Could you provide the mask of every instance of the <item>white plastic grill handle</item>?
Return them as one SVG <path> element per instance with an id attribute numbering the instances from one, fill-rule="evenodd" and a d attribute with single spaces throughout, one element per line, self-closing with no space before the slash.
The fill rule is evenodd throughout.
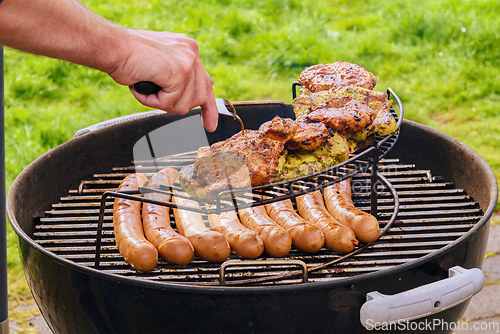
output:
<path id="1" fill-rule="evenodd" d="M 425 285 L 400 293 L 393 295 L 385 295 L 375 291 L 367 294 L 367 301 L 362 306 L 360 310 L 360 320 L 364 327 L 371 329 L 374 327 L 418 319 L 446 310 L 467 300 L 479 292 L 484 286 L 484 276 L 481 270 L 477 268 L 469 269 L 465 269 L 459 266 L 456 266 L 449 269 L 449 278 Z"/>
<path id="2" fill-rule="evenodd" d="M 79 130 L 75 133 L 74 138 L 76 138 L 80 136 L 91 132 L 103 128 L 131 120 L 147 117 L 154 115 L 166 113 L 164 111 L 158 110 L 149 111 L 132 114 L 119 117 L 109 120 L 104 121 L 90 126 L 86 128 Z"/>

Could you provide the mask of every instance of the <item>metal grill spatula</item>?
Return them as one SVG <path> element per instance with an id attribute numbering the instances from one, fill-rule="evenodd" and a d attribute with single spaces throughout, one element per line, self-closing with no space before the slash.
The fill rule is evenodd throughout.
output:
<path id="1" fill-rule="evenodd" d="M 243 136 L 244 134 L 244 126 L 243 122 L 240 117 L 236 113 L 236 111 L 233 105 L 228 100 L 220 98 L 216 98 L 217 109 L 219 114 L 228 116 L 232 117 L 236 119 L 240 122 Z M 135 89 L 138 93 L 148 95 L 153 94 L 157 94 L 161 89 L 161 87 L 152 82 L 144 81 L 143 82 L 139 82 L 133 85 Z"/>

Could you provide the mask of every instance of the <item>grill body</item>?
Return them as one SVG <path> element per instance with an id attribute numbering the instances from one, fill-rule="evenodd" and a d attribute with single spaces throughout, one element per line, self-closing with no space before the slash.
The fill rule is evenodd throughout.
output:
<path id="1" fill-rule="evenodd" d="M 498 190 L 494 176 L 487 164 L 473 151 L 453 138 L 424 126 L 408 121 L 403 122 L 399 140 L 386 158 L 399 158 L 402 163 L 413 163 L 453 181 L 479 204 L 482 216 L 468 231 L 439 250 L 390 268 L 335 280 L 302 284 L 231 287 L 199 286 L 128 278 L 82 266 L 48 251 L 34 241 L 36 218 L 40 217 L 72 189 L 76 189 L 81 181 L 98 172 L 105 172 L 116 166 L 127 166 L 133 158 L 132 147 L 144 135 L 163 125 L 182 119 L 184 116 L 164 114 L 127 122 L 93 132 L 65 143 L 37 159 L 21 173 L 12 186 L 8 196 L 7 208 L 10 221 L 18 236 L 20 253 L 27 280 L 34 297 L 44 317 L 55 333 L 153 333 L 157 332 L 216 333 L 332 333 L 359 333 L 368 332 L 359 322 L 359 309 L 366 299 L 366 292 L 377 291 L 386 294 L 394 294 L 445 278 L 449 268 L 458 265 L 466 268 L 481 267 L 484 258 L 490 219 L 497 200 Z M 284 117 L 292 117 L 291 106 L 277 102 L 265 104 L 246 104 L 236 107 L 247 128 L 254 128 L 277 115 Z M 239 124 L 223 117 L 218 132 L 208 135 L 210 142 L 224 139 L 239 131 Z M 430 322 L 434 318 L 449 322 L 457 321 L 465 309 L 466 302 L 424 320 Z"/>
<path id="2" fill-rule="evenodd" d="M 332 333 L 369 333 L 359 322 L 359 311 L 366 298 L 366 292 L 379 291 L 385 294 L 394 294 L 445 278 L 451 264 L 458 264 L 467 268 L 480 267 L 484 256 L 484 244 L 487 239 L 488 229 L 487 225 L 476 232 L 474 237 L 465 241 L 459 246 L 416 266 L 399 267 L 395 270 L 387 270 L 373 276 L 328 283 L 313 283 L 301 285 L 269 287 L 196 287 L 171 284 L 163 287 L 147 282 L 129 282 L 102 276 L 97 273 L 82 272 L 69 266 L 62 264 L 24 244 L 22 250 L 27 278 L 34 297 L 45 319 L 55 333 L 158 333 L 165 332 L 188 333 Z M 448 310 L 418 321 L 432 321 L 436 319 L 450 323 L 456 321 L 465 310 L 467 304 L 463 303 Z"/>

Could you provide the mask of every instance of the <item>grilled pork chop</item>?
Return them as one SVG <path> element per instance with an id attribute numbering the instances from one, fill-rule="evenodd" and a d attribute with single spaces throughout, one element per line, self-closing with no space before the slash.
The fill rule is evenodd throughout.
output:
<path id="1" fill-rule="evenodd" d="M 283 119 L 277 116 L 271 120 L 264 123 L 259 127 L 259 131 L 265 132 L 266 137 L 274 140 L 281 141 L 287 141 L 291 139 L 295 134 L 298 129 L 298 127 L 293 120 L 287 118 Z"/>
<path id="2" fill-rule="evenodd" d="M 337 61 L 329 64 L 320 64 L 308 67 L 300 74 L 299 81 L 302 87 L 312 92 L 317 92 L 325 90 L 336 89 L 347 86 L 356 86 L 368 89 L 373 89 L 377 80 L 375 76 L 362 67 L 358 65 L 346 62 Z"/>
<path id="3" fill-rule="evenodd" d="M 322 108 L 319 106 L 326 106 L 328 101 L 334 98 L 351 97 L 369 106 L 375 114 L 373 121 L 364 128 L 354 133 L 355 140 L 362 141 L 368 136 L 374 133 L 381 136 L 387 135 L 393 132 L 398 128 L 395 120 L 390 111 L 393 101 L 389 100 L 385 92 L 374 91 L 364 88 L 353 86 L 349 86 L 334 90 L 323 91 L 306 95 L 302 95 L 296 98 L 293 102 L 294 113 L 298 119 L 303 119 L 313 108 Z"/>
<path id="4" fill-rule="evenodd" d="M 301 149 L 306 151 L 310 151 L 314 150 L 327 141 L 332 135 L 326 125 L 322 123 L 308 123 L 303 119 L 294 122 L 298 125 L 298 129 L 295 134 L 290 140 L 285 143 L 285 148 L 289 150 L 296 150 Z"/>
<path id="5" fill-rule="evenodd" d="M 341 134 L 346 134 L 358 131 L 363 129 L 373 121 L 375 114 L 373 110 L 363 103 L 350 96 L 333 98 L 323 104 L 310 108 L 309 113 L 303 118 L 307 122 L 318 123 L 323 123 L 333 130 Z"/>
<path id="6" fill-rule="evenodd" d="M 281 122 L 277 122 L 274 120 L 263 123 L 259 128 L 260 131 L 264 131 L 268 137 L 275 138 L 279 141 L 287 135 L 285 148 L 291 150 L 303 149 L 304 150 L 313 150 L 325 142 L 331 135 L 328 129 L 324 124 L 318 123 L 307 123 L 303 120 L 299 120 L 293 121 L 289 120 L 281 125 Z M 290 130 L 292 126 L 294 131 Z"/>
<path id="7" fill-rule="evenodd" d="M 358 100 L 366 103 L 376 114 L 372 122 L 358 134 L 356 134 L 356 140 L 365 140 L 367 136 L 375 133 L 380 136 L 385 136 L 397 130 L 397 123 L 390 111 L 393 101 L 389 100 L 388 99 L 387 93 L 383 92 L 369 90 L 361 87 L 350 86 L 339 89 L 333 93 L 337 96 L 351 96 Z"/>
<path id="8" fill-rule="evenodd" d="M 184 166 L 179 175 L 181 184 L 188 193 L 199 198 L 207 197 L 212 198 L 219 192 L 226 189 L 230 186 L 234 188 L 241 188 L 269 183 L 278 171 L 279 160 L 284 151 L 284 144 L 293 137 L 298 127 L 293 120 L 276 117 L 258 130 L 245 130 L 244 135 L 240 132 L 226 140 L 212 144 L 210 147 L 199 148 L 194 165 Z"/>

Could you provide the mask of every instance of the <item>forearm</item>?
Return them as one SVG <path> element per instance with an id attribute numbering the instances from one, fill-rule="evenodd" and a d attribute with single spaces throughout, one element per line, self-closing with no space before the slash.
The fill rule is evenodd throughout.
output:
<path id="1" fill-rule="evenodd" d="M 107 73 L 119 84 L 130 86 L 141 81 L 151 81 L 163 88 L 156 94 L 145 95 L 137 93 L 132 87 L 131 92 L 140 102 L 150 107 L 164 110 L 171 113 L 184 114 L 196 106 L 202 106 L 202 118 L 207 131 L 215 131 L 218 117 L 211 78 L 201 62 L 197 43 L 186 35 L 167 32 L 157 32 L 126 29 L 99 16 L 88 9 L 76 0 L 4 0 L 0 5 L 0 44 L 26 52 L 57 58 L 97 69 Z"/>
<path id="2" fill-rule="evenodd" d="M 121 27 L 97 15 L 75 0 L 4 0 L 0 5 L 0 44 L 26 52 L 57 58 L 91 67 L 109 73 L 114 70 L 115 65 L 120 62 L 119 57 L 124 57 L 128 32 Z"/>

